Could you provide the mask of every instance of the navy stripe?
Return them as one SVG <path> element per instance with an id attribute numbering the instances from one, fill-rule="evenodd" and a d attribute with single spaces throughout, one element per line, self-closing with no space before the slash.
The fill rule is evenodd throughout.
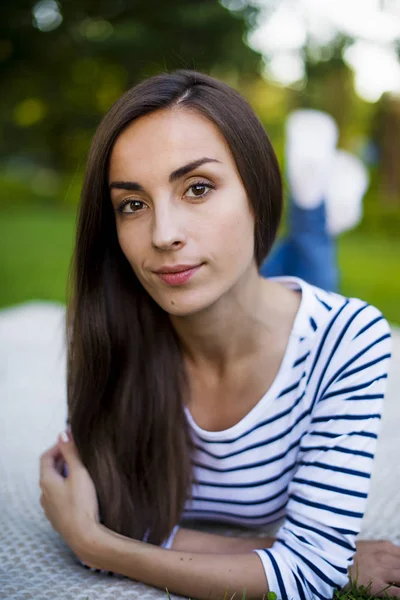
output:
<path id="1" fill-rule="evenodd" d="M 308 479 L 294 477 L 292 481 L 298 483 L 326 490 L 331 491 L 342 494 L 363 498 L 367 498 L 367 493 L 358 492 L 353 490 L 350 490 L 339 487 L 321 483 L 311 480 L 306 480 Z"/>
<path id="2" fill-rule="evenodd" d="M 345 474 L 357 476 L 369 479 L 371 478 L 371 474 L 356 470 L 327 464 L 319 462 L 313 462 L 299 461 L 299 465 L 310 466 L 334 471 L 336 472 L 340 472 Z"/>
<path id="3" fill-rule="evenodd" d="M 304 371 L 302 375 L 300 378 L 297 382 L 286 388 L 278 395 L 278 398 L 280 398 L 297 388 L 306 374 Z"/>
<path id="4" fill-rule="evenodd" d="M 340 381 L 348 377 L 364 370 L 368 368 L 377 364 L 383 360 L 390 359 L 392 355 L 391 354 L 390 352 L 379 357 L 360 366 L 342 374 L 336 381 Z"/>
<path id="5" fill-rule="evenodd" d="M 286 505 L 286 501 L 285 503 L 272 511 L 267 512 L 256 515 L 250 515 L 241 513 L 237 514 L 233 512 L 229 512 L 221 511 L 217 509 L 199 509 L 189 508 L 187 512 L 191 514 L 202 516 L 207 515 L 214 515 L 223 516 L 240 520 L 248 520 L 250 521 L 260 519 L 268 519 L 272 520 L 271 517 L 282 511 Z M 277 518 L 275 515 L 275 521 Z"/>
<path id="6" fill-rule="evenodd" d="M 309 560 L 302 555 L 293 548 L 284 540 L 280 538 L 277 538 L 277 541 L 285 546 L 301 559 L 320 579 L 329 585 L 333 586 L 334 588 L 337 584 L 333 581 Z"/>
<path id="7" fill-rule="evenodd" d="M 332 526 L 333 529 L 338 532 L 344 535 L 357 536 L 359 533 L 359 531 L 344 529 Z"/>
<path id="8" fill-rule="evenodd" d="M 312 317 L 309 317 L 309 321 L 311 325 L 311 326 L 315 332 L 317 329 L 317 325 L 315 321 Z"/>
<path id="9" fill-rule="evenodd" d="M 280 587 L 281 600 L 289 600 L 286 591 L 280 570 L 273 555 L 268 549 L 264 549 L 264 551 L 269 557 L 272 565 L 275 572 L 276 578 L 278 581 L 279 589 Z M 272 591 L 274 590 L 269 590 Z"/>
<path id="10" fill-rule="evenodd" d="M 335 374 L 331 377 L 329 381 L 326 385 L 324 390 L 322 391 L 321 396 L 323 396 L 332 383 L 347 369 L 347 367 L 355 362 L 362 356 L 372 348 L 387 339 L 390 339 L 391 337 L 390 333 L 389 333 L 382 336 L 373 342 L 368 346 L 359 352 L 355 355 L 341 367 L 337 370 Z"/>
<path id="11" fill-rule="evenodd" d="M 314 294 L 317 300 L 329 311 L 333 310 L 332 309 L 332 306 L 329 305 L 324 301 L 316 294 Z"/>
<path id="12" fill-rule="evenodd" d="M 311 431 L 313 432 L 308 432 L 308 435 L 314 436 L 318 436 L 330 438 L 334 438 L 342 436 L 343 434 L 321 431 Z M 347 433 L 346 432 L 346 437 L 358 435 L 359 436 L 366 437 L 374 439 L 378 439 L 378 435 L 374 433 L 370 432 L 360 431 L 355 431 Z"/>
<path id="13" fill-rule="evenodd" d="M 294 531 L 291 531 L 291 535 L 295 536 L 297 539 L 303 543 L 307 544 L 308 546 L 312 546 L 312 545 L 304 536 L 296 534 Z"/>
<path id="14" fill-rule="evenodd" d="M 314 371 L 319 361 L 320 355 L 324 346 L 326 340 L 329 334 L 335 323 L 339 318 L 342 312 L 346 308 L 349 303 L 349 300 L 346 301 L 333 317 L 329 323 L 320 341 L 309 376 L 307 381 L 307 385 L 309 384 L 314 373 Z M 318 396 L 319 390 L 326 371 L 329 365 L 329 361 L 328 360 L 322 369 L 321 372 L 312 403 L 312 408 L 315 403 Z"/>
<path id="15" fill-rule="evenodd" d="M 310 414 L 310 410 L 308 408 L 296 419 L 292 426 L 279 434 L 275 435 L 275 436 L 257 443 L 247 446 L 239 450 L 223 455 L 218 455 L 204 448 L 203 446 L 195 445 L 196 449 L 201 450 L 205 454 L 213 458 L 218 459 L 229 458 L 243 453 L 243 452 L 268 445 L 283 438 L 294 430 L 297 425 Z M 269 420 L 269 422 L 275 421 L 290 413 L 293 409 L 289 409 L 280 415 Z M 227 443 L 226 439 L 216 443 Z M 297 399 L 294 406 L 298 404 L 298 400 Z"/>
<path id="16" fill-rule="evenodd" d="M 324 417 L 314 417 L 311 422 L 312 423 L 323 422 L 327 422 L 333 420 L 364 420 L 373 419 L 378 418 L 376 419 L 381 419 L 381 414 L 377 413 L 362 415 L 332 415 Z"/>
<path id="17" fill-rule="evenodd" d="M 354 455 L 362 456 L 366 458 L 372 459 L 374 458 L 374 454 L 359 450 L 355 450 L 340 446 L 302 446 L 300 449 L 301 452 L 305 452 L 315 450 L 329 451 L 331 450 Z"/>
<path id="18" fill-rule="evenodd" d="M 349 551 L 354 552 L 356 551 L 356 545 L 352 545 L 347 542 L 336 537 L 321 530 L 311 526 L 303 522 L 296 520 L 291 514 L 286 515 L 286 520 L 294 525 L 299 527 L 303 529 L 309 530 L 315 533 L 337 545 L 349 550 Z"/>
<path id="19" fill-rule="evenodd" d="M 300 358 L 296 360 L 292 367 L 293 368 L 297 367 L 300 364 L 306 360 L 310 353 L 310 351 L 309 351 Z"/>
<path id="20" fill-rule="evenodd" d="M 320 503 L 310 501 L 300 497 L 295 494 L 289 494 L 290 499 L 305 505 L 322 510 L 354 518 L 362 519 L 364 513 L 356 512 L 337 508 Z"/>
<path id="21" fill-rule="evenodd" d="M 313 600 L 315 600 L 315 596 L 316 596 L 321 600 L 332 600 L 332 596 L 327 597 L 322 594 L 321 593 L 317 588 L 315 588 L 309 580 L 307 583 L 307 584 L 314 596 Z"/>
<path id="22" fill-rule="evenodd" d="M 303 590 L 302 584 L 301 583 L 296 573 L 293 572 L 297 588 L 299 595 L 300 600 L 307 600 L 307 599 Z"/>
<path id="23" fill-rule="evenodd" d="M 371 400 L 382 399 L 384 398 L 384 394 L 374 394 L 376 395 L 371 394 L 367 395 L 355 395 L 344 399 L 345 402 L 356 400 Z"/>
<path id="24" fill-rule="evenodd" d="M 363 333 L 368 330 L 376 323 L 384 319 L 383 315 L 376 317 L 375 319 L 368 324 L 363 327 L 353 338 L 353 340 L 360 336 Z"/>
<path id="25" fill-rule="evenodd" d="M 320 388 L 325 377 L 326 372 L 328 369 L 333 358 L 341 342 L 347 331 L 350 327 L 352 323 L 360 313 L 368 307 L 368 304 L 364 304 L 363 306 L 358 309 L 355 313 L 353 313 L 346 323 L 342 328 L 331 350 L 330 355 L 326 361 L 324 366 L 320 374 L 317 386 L 314 395 L 312 406 L 314 406 L 317 401 L 319 397 L 323 396 L 326 391 L 327 387 L 320 393 Z M 348 303 L 346 303 L 341 310 L 342 310 L 346 307 Z M 339 311 L 336 316 L 337 318 L 341 312 Z"/>
<path id="26" fill-rule="evenodd" d="M 260 461 L 253 463 L 247 463 L 238 466 L 226 468 L 221 468 L 208 465 L 194 461 L 191 463 L 195 466 L 202 469 L 213 472 L 225 473 L 241 471 L 255 468 L 266 465 L 271 464 L 280 460 L 285 457 L 294 449 L 299 445 L 300 440 L 302 436 L 300 438 L 291 443 L 284 452 L 262 461 Z M 265 446 L 266 445 L 270 442 L 266 442 Z"/>
<path id="27" fill-rule="evenodd" d="M 388 375 L 384 374 L 379 376 L 374 379 L 355 386 L 344 388 L 327 393 L 320 397 L 320 401 L 322 401 L 335 396 L 342 394 L 351 393 L 351 392 L 366 388 L 373 384 L 375 382 L 383 379 L 387 379 Z"/>
<path id="28" fill-rule="evenodd" d="M 313 365 L 312 365 L 308 379 L 307 384 L 309 383 L 313 375 L 315 369 L 318 362 L 325 342 L 328 336 L 330 331 L 333 327 L 337 319 L 338 319 L 342 312 L 349 302 L 347 299 L 346 301 L 334 316 L 329 323 L 321 339 L 315 356 Z"/>
<path id="29" fill-rule="evenodd" d="M 265 504 L 274 500 L 280 496 L 286 493 L 288 489 L 288 484 L 283 489 L 269 497 L 258 500 L 250 501 L 243 501 L 230 499 L 216 498 L 212 498 L 204 496 L 197 496 L 193 495 L 192 498 L 193 500 L 213 502 L 218 503 L 239 505 L 248 506 L 252 506 L 261 504 Z"/>
<path id="30" fill-rule="evenodd" d="M 212 482 L 208 482 L 201 480 L 196 480 L 195 483 L 209 487 L 232 488 L 238 489 L 239 488 L 249 488 L 258 487 L 278 480 L 289 472 L 296 468 L 296 462 L 282 471 L 277 475 L 273 477 L 258 481 L 254 482 L 236 483 L 222 483 L 220 482 L 216 483 Z"/>
<path id="31" fill-rule="evenodd" d="M 329 561 L 324 557 L 324 559 L 323 560 L 333 568 L 339 572 L 339 573 L 346 574 L 348 570 L 349 569 L 345 567 L 341 567 Z M 297 534 L 293 531 L 291 531 L 292 536 L 293 535 L 303 543 L 307 544 L 307 547 L 313 547 L 313 544 L 303 536 Z"/>

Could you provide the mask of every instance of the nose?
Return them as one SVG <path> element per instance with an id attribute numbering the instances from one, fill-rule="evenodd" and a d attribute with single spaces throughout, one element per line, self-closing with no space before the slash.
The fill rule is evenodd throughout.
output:
<path id="1" fill-rule="evenodd" d="M 163 205 L 159 206 L 155 209 L 153 214 L 152 237 L 152 245 L 154 249 L 164 251 L 174 249 L 180 249 L 185 244 L 185 236 L 184 234 L 178 207 L 174 207 L 171 203 L 166 203 Z"/>

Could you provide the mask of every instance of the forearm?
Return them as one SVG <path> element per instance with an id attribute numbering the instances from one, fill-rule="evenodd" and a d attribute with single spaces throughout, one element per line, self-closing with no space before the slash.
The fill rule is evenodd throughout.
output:
<path id="1" fill-rule="evenodd" d="M 243 538 L 212 534 L 195 530 L 180 527 L 173 541 L 171 549 L 175 551 L 192 552 L 205 552 L 233 554 L 250 552 L 254 549 L 267 548 L 271 548 L 276 538 L 274 537 L 259 537 Z"/>
<path id="2" fill-rule="evenodd" d="M 210 600 L 224 597 L 228 590 L 229 598 L 235 593 L 242 598 L 244 588 L 246 592 L 246 598 L 260 600 L 269 590 L 262 562 L 255 552 L 231 553 L 200 552 L 177 550 L 166 550 L 157 546 L 137 541 L 118 534 L 100 526 L 94 538 L 87 544 L 81 555 L 84 562 L 90 563 L 100 569 L 111 571 L 152 586 L 163 589 L 167 588 L 171 592 L 187 597 Z"/>

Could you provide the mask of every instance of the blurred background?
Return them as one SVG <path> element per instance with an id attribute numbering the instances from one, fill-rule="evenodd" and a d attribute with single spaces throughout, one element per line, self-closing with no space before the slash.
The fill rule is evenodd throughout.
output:
<path id="1" fill-rule="evenodd" d="M 372 181 L 364 201 L 364 216 L 358 227 L 338 237 L 338 256 L 341 273 L 341 294 L 359 297 L 377 306 L 392 324 L 400 324 L 400 0 L 148 0 L 136 3 L 130 0 L 41 0 L 37 2 L 14 0 L 0 5 L 0 308 L 31 300 L 66 301 L 67 276 L 74 240 L 75 218 L 87 153 L 93 132 L 109 107 L 130 86 L 151 74 L 182 67 L 200 70 L 220 78 L 239 90 L 249 101 L 264 124 L 284 168 L 284 124 L 289 111 L 303 107 L 326 111 L 336 119 L 340 130 L 339 147 L 358 155 L 367 166 Z M 285 218 L 279 234 L 285 233 Z"/>

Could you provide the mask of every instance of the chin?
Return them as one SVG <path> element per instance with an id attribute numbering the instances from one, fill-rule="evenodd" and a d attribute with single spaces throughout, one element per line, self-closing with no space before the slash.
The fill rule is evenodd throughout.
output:
<path id="1" fill-rule="evenodd" d="M 197 303 L 191 303 L 175 301 L 169 301 L 159 305 L 170 315 L 178 317 L 188 317 L 201 312 L 207 309 L 209 305 L 205 305 Z"/>
<path id="2" fill-rule="evenodd" d="M 166 311 L 169 315 L 179 317 L 188 317 L 206 310 L 215 303 L 218 298 L 203 295 L 203 299 L 198 290 L 197 292 L 178 295 L 179 294 L 174 294 L 169 297 L 166 297 L 155 299 L 162 309 Z"/>

